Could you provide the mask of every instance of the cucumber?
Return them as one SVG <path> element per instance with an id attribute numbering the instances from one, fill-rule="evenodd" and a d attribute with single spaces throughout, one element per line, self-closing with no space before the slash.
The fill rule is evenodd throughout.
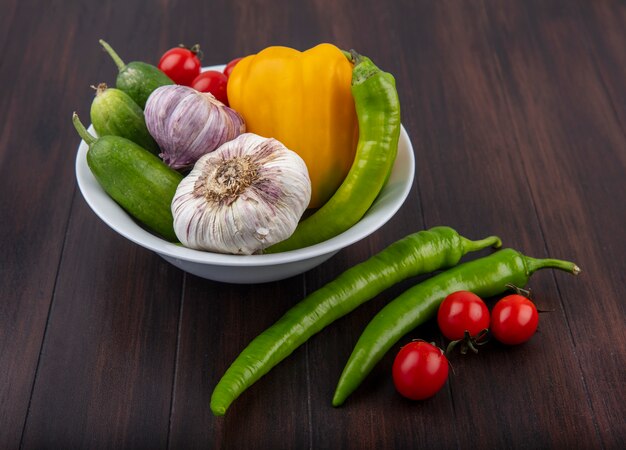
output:
<path id="1" fill-rule="evenodd" d="M 105 83 L 100 83 L 97 88 L 95 97 L 92 103 L 90 113 L 92 123 L 96 132 L 99 136 L 112 135 L 120 136 L 130 140 L 154 154 L 158 155 L 160 150 L 156 142 L 150 134 L 146 126 L 143 110 L 124 92 L 115 88 L 108 88 Z"/>
<path id="2" fill-rule="evenodd" d="M 171 204 L 177 187 L 183 176 L 163 163 L 159 158 L 130 140 L 122 137 L 109 135 L 96 138 L 87 131 L 75 112 L 72 121 L 78 133 L 88 145 L 87 162 L 92 173 L 107 194 L 134 218 L 150 230 L 171 242 L 178 240 L 174 231 Z"/>
<path id="3" fill-rule="evenodd" d="M 111 57 L 117 66 L 119 71 L 116 81 L 116 87 L 127 94 L 143 109 L 150 94 L 157 88 L 161 86 L 175 84 L 172 80 L 156 66 L 142 62 L 136 61 L 126 64 L 123 61 L 108 43 L 101 39 L 100 43 Z"/>

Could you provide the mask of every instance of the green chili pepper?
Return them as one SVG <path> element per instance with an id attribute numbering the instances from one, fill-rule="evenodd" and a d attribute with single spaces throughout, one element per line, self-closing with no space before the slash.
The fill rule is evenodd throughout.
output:
<path id="1" fill-rule="evenodd" d="M 319 243 L 338 235 L 356 224 L 366 213 L 386 183 L 396 157 L 401 124 L 400 119 L 400 106 L 394 78 L 391 74 L 381 71 L 371 60 L 352 51 L 352 57 L 354 64 L 351 89 L 355 104 L 359 128 L 359 139 L 355 159 L 347 176 L 333 196 L 313 214 L 299 223 L 294 233 L 289 238 L 266 249 L 268 253 L 281 252 L 305 247 Z"/>
<path id="2" fill-rule="evenodd" d="M 449 227 L 436 227 L 426 231 L 421 231 L 410 235 L 392 244 L 374 256 L 342 273 L 334 280 L 311 294 L 284 314 L 276 323 L 253 340 L 230 366 L 214 390 L 211 400 L 211 408 L 214 414 L 223 415 L 231 403 L 250 386 L 312 336 L 337 319 L 345 315 L 387 288 L 409 277 L 455 265 L 464 254 L 491 246 L 498 247 L 502 244 L 498 237 L 493 236 L 477 241 L 468 240 Z"/>
<path id="3" fill-rule="evenodd" d="M 462 290 L 468 290 L 482 297 L 489 297 L 502 293 L 507 289 L 506 285 L 525 286 L 532 274 L 541 268 L 554 268 L 570 272 L 576 275 L 581 271 L 574 263 L 553 259 L 537 259 L 525 256 L 513 249 L 504 249 L 486 257 L 459 265 L 412 287 L 384 307 L 369 323 L 360 337 L 344 369 L 336 388 L 332 404 L 338 407 L 353 392 L 387 351 L 405 334 L 434 316 L 440 304 L 448 294 Z"/>

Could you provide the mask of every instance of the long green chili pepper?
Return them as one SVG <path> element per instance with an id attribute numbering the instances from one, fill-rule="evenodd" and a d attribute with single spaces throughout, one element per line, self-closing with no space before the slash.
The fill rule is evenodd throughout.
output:
<path id="1" fill-rule="evenodd" d="M 231 403 L 250 386 L 312 336 L 337 319 L 345 315 L 387 288 L 407 278 L 455 265 L 464 254 L 491 246 L 500 247 L 501 243 L 498 237 L 493 236 L 477 241 L 467 240 L 450 227 L 435 227 L 429 230 L 414 233 L 392 244 L 367 260 L 345 271 L 335 279 L 308 296 L 289 310 L 273 325 L 253 340 L 235 360 L 218 383 L 211 397 L 211 409 L 215 415 L 223 415 Z"/>
<path id="2" fill-rule="evenodd" d="M 394 78 L 391 74 L 381 71 L 371 60 L 352 51 L 352 57 L 354 64 L 351 89 L 355 104 L 359 128 L 359 137 L 355 158 L 350 170 L 342 184 L 331 198 L 313 214 L 299 223 L 295 231 L 289 238 L 266 249 L 267 253 L 281 252 L 305 247 L 319 243 L 338 235 L 356 224 L 366 213 L 384 186 L 392 169 L 397 153 L 401 125 L 400 118 L 400 106 Z"/>
<path id="3" fill-rule="evenodd" d="M 554 268 L 567 271 L 576 275 L 581 271 L 574 263 L 553 259 L 537 259 L 525 256 L 513 249 L 503 249 L 489 256 L 459 265 L 414 286 L 389 303 L 370 321 L 357 342 L 339 380 L 332 402 L 333 406 L 340 406 L 357 387 L 389 349 L 403 336 L 411 330 L 433 317 L 444 298 L 451 293 L 460 290 L 468 290 L 482 297 L 489 297 L 505 292 L 507 283 L 521 287 L 526 285 L 531 275 L 536 271 L 543 268 Z"/>

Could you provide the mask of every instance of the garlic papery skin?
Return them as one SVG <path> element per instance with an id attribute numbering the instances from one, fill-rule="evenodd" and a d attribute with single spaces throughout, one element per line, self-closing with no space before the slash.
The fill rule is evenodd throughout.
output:
<path id="1" fill-rule="evenodd" d="M 184 246 L 195 249 L 221 253 L 249 255 L 261 252 L 265 248 L 289 237 L 294 231 L 310 200 L 311 194 L 311 183 L 306 165 L 300 156 L 275 139 L 262 137 L 251 133 L 245 133 L 224 144 L 215 151 L 205 155 L 198 160 L 191 171 L 180 183 L 172 201 L 175 234 Z"/>
<path id="2" fill-rule="evenodd" d="M 161 149 L 160 156 L 164 162 L 174 169 L 185 169 L 190 167 L 202 156 L 213 151 L 224 143 L 233 139 L 245 131 L 245 124 L 243 118 L 234 110 L 228 107 L 219 101 L 210 93 L 202 93 L 192 88 L 178 85 L 168 85 L 157 88 L 148 98 L 144 111 L 147 128 Z"/>

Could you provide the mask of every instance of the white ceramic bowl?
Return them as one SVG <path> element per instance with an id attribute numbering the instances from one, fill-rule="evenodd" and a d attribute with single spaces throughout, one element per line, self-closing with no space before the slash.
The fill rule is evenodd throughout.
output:
<path id="1" fill-rule="evenodd" d="M 86 162 L 87 144 L 82 140 L 79 146 L 76 161 L 76 175 L 79 188 L 91 209 L 109 226 L 118 233 L 137 244 L 153 251 L 178 268 L 203 278 L 217 281 L 233 283 L 258 283 L 279 280 L 300 274 L 324 262 L 340 250 L 366 237 L 384 225 L 398 210 L 406 199 L 413 182 L 415 164 L 412 145 L 404 127 L 402 126 L 397 157 L 389 181 L 370 209 L 360 221 L 348 230 L 337 236 L 326 241 L 306 248 L 275 254 L 242 256 L 212 253 L 190 249 L 166 241 L 152 234 L 141 227 L 114 201 L 107 195 L 93 176 Z M 94 133 L 93 126 L 89 131 Z"/>

